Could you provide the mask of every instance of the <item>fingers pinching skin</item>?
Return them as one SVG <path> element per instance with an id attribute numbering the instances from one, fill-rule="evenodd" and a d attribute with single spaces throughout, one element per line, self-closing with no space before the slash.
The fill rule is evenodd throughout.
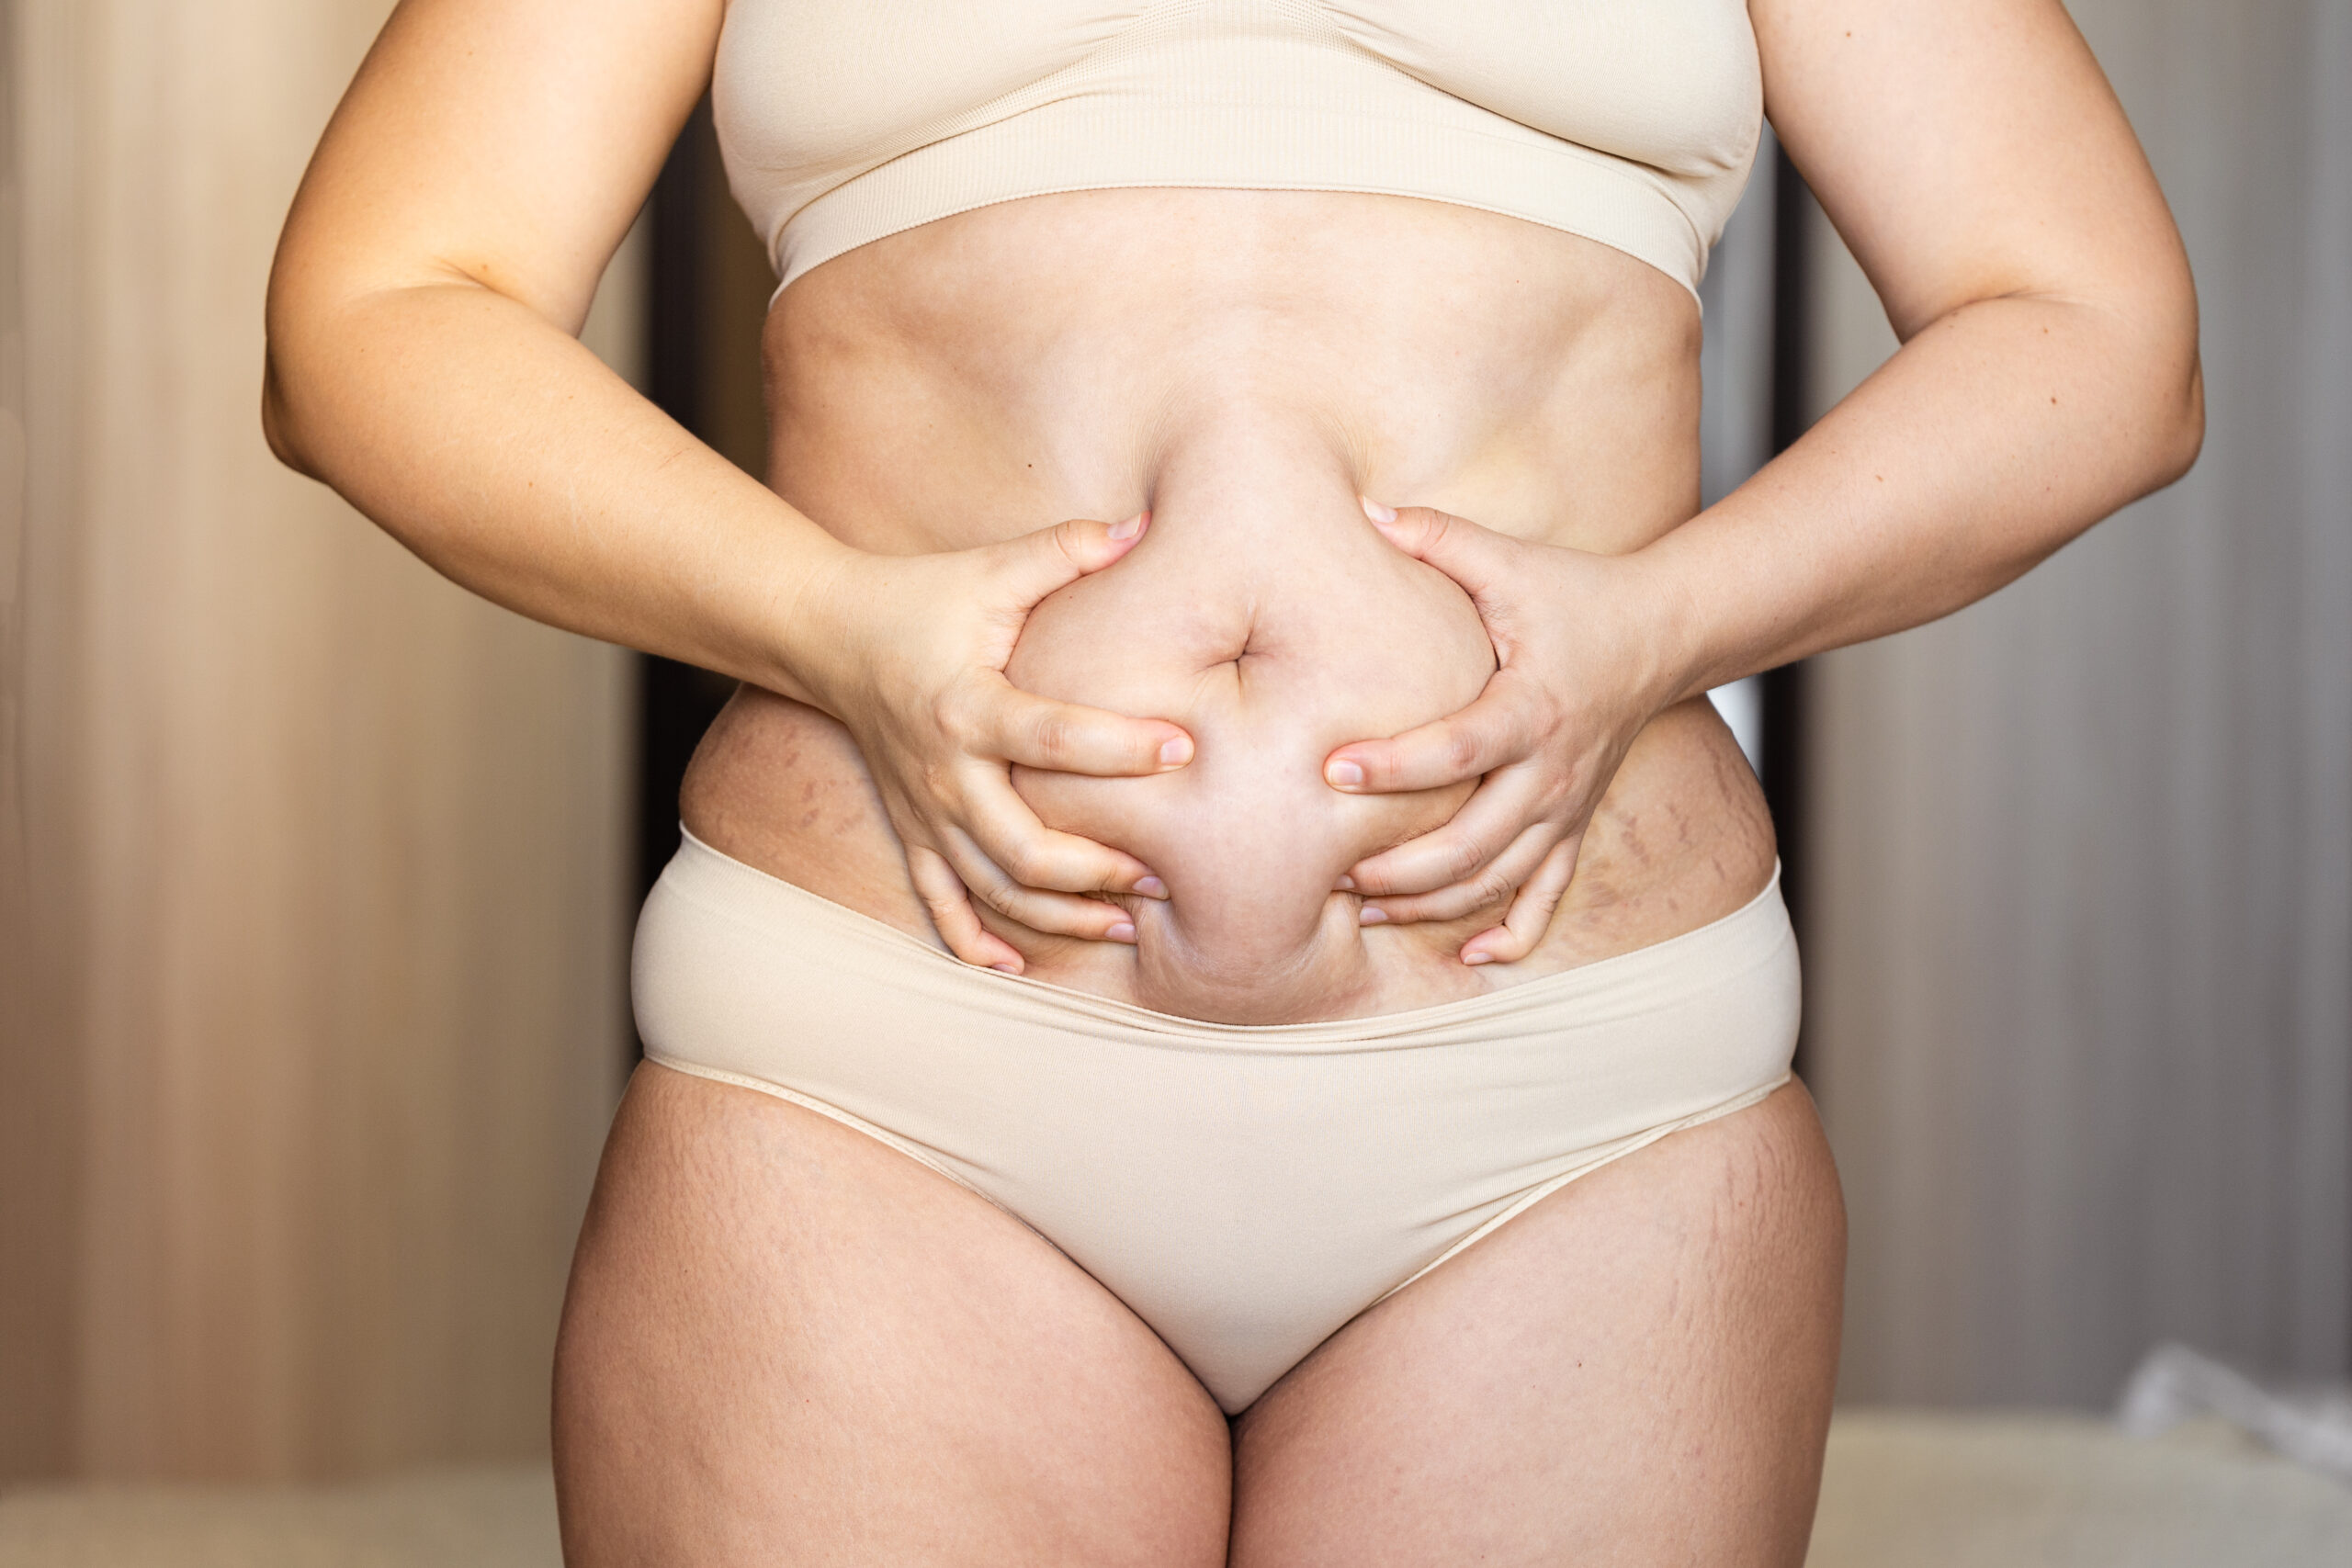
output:
<path id="1" fill-rule="evenodd" d="M 1036 696 L 1012 686 L 999 675 L 984 741 L 1002 760 L 1031 767 L 1097 776 L 1139 776 L 1184 766 L 1193 759 L 1193 742 L 1182 728 L 1165 720 L 1141 719 Z M 1150 520 L 1148 512 L 1114 525 L 1073 519 L 996 547 L 1004 558 L 1012 633 L 1040 601 L 1074 580 L 1115 564 L 1139 542 Z"/>
<path id="2" fill-rule="evenodd" d="M 1148 512 L 1118 523 L 1105 524 L 1091 520 L 1069 520 L 992 547 L 1001 558 L 1007 583 L 1023 612 L 1070 581 L 1113 565 L 1136 546 L 1149 523 Z"/>
<path id="3" fill-rule="evenodd" d="M 1046 827 L 1001 770 L 976 766 L 964 794 L 965 831 L 976 841 L 971 854 L 1026 888 L 1070 894 L 1139 893 L 1146 897 L 1165 897 L 1156 876 L 1135 856 L 1083 837 Z M 978 866 L 959 864 L 957 870 L 969 882 Z M 1071 935 L 1056 925 L 1037 928 Z"/>
<path id="4" fill-rule="evenodd" d="M 1095 894 L 1109 892 L 1164 899 L 1167 889 L 1134 857 L 1080 837 L 1046 829 L 1011 785 L 1012 765 L 1105 776 L 1141 776 L 1188 765 L 1194 743 L 1180 726 L 1048 700 L 1013 688 L 1003 673 L 1032 609 L 1058 588 L 1124 559 L 1147 532 L 1148 513 L 1116 523 L 1073 520 L 1001 544 L 920 558 L 880 558 L 847 551 L 824 593 L 842 652 L 808 681 L 816 704 L 849 727 L 869 765 L 905 851 L 910 878 L 944 943 L 959 959 L 1019 974 L 1026 967 L 1020 952 L 981 922 L 981 906 L 1042 933 L 1096 941 L 1134 942 L 1133 918 Z"/>
<path id="5" fill-rule="evenodd" d="M 1026 971 L 1022 953 L 979 921 L 976 902 L 1032 931 L 1081 939 L 1132 944 L 1135 940 L 1133 919 L 1124 909 L 1104 900 L 1023 886 L 994 863 L 966 834 L 951 832 L 945 852 L 910 845 L 907 858 L 920 895 L 952 954 L 964 961 L 1015 974 Z"/>
<path id="6" fill-rule="evenodd" d="M 1038 696 L 1004 684 L 991 713 L 989 741 L 995 752 L 1010 762 L 1036 769 L 1105 777 L 1148 775 L 1182 767 L 1192 760 L 1194 743 L 1183 728 L 1164 720 L 1131 718 L 1108 711 Z"/>
<path id="7" fill-rule="evenodd" d="M 1454 580 L 1476 601 L 1510 578 L 1515 556 L 1528 547 L 1519 540 L 1466 520 L 1426 507 L 1388 508 L 1368 498 L 1360 498 L 1365 515 L 1394 546 Z"/>
<path id="8" fill-rule="evenodd" d="M 1348 870 L 1357 890 L 1369 898 L 1390 904 L 1389 918 L 1410 918 L 1393 905 L 1405 897 L 1428 894 L 1467 881 L 1520 845 L 1524 830 L 1555 821 L 1556 814 L 1544 810 L 1544 776 L 1537 768 L 1524 764 L 1493 773 L 1447 823 L 1364 859 Z M 1540 855 L 1523 853 L 1522 874 L 1532 873 Z M 1566 828 L 1563 822 L 1544 840 L 1546 849 Z"/>
<path id="9" fill-rule="evenodd" d="M 1469 594 L 1496 654 L 1497 669 L 1476 701 L 1456 713 L 1390 739 L 1351 742 L 1327 754 L 1324 777 L 1331 788 L 1351 794 L 1393 793 L 1481 780 L 1450 823 L 1351 866 L 1340 886 L 1366 896 L 1359 916 L 1367 924 L 1451 919 L 1507 904 L 1503 923 L 1475 935 L 1460 951 L 1464 964 L 1516 961 L 1540 941 L 1573 877 L 1585 825 L 1638 732 L 1681 693 L 1681 677 L 1672 660 L 1656 658 L 1640 608 L 1657 582 L 1621 558 L 1522 541 L 1430 508 L 1393 509 L 1364 498 L 1363 513 L 1394 547 L 1448 577 Z"/>
<path id="10" fill-rule="evenodd" d="M 968 880 L 974 897 L 1003 917 L 1035 931 L 1090 941 L 1135 943 L 1134 922 L 1123 908 L 1101 899 L 1040 890 L 1022 884 L 1001 873 L 978 867 Z"/>
<path id="11" fill-rule="evenodd" d="M 1366 898 L 1358 917 L 1365 924 L 1456 919 L 1510 899 L 1539 870 L 1548 851 L 1558 841 L 1562 831 L 1551 822 L 1541 820 L 1525 826 L 1492 858 L 1475 858 L 1475 852 L 1465 852 L 1455 862 L 1469 867 L 1461 875 L 1425 891 Z"/>
<path id="12" fill-rule="evenodd" d="M 928 848 L 909 843 L 905 851 L 910 876 L 928 914 L 952 954 L 965 963 L 1020 975 L 1026 965 L 1019 951 L 988 931 L 979 921 L 964 884 L 942 854 Z"/>
<path id="13" fill-rule="evenodd" d="M 1326 760 L 1324 776 L 1329 786 L 1349 793 L 1390 793 L 1438 787 L 1478 776 L 1526 754 L 1532 744 L 1530 700 L 1534 694 L 1510 677 L 1506 649 L 1497 645 L 1501 665 L 1476 702 L 1459 712 L 1388 739 L 1353 742 L 1334 750 Z M 1510 581 L 1513 554 L 1528 547 L 1503 535 L 1427 507 L 1393 510 L 1363 497 L 1362 503 L 1368 518 L 1396 547 L 1453 578 L 1473 599 L 1492 637 L 1495 630 L 1489 598 L 1490 584 Z"/>
<path id="14" fill-rule="evenodd" d="M 1469 707 L 1386 739 L 1351 742 L 1333 751 L 1326 760 L 1323 776 L 1329 786 L 1349 794 L 1383 794 L 1437 788 L 1476 778 L 1527 755 L 1532 748 L 1536 726 L 1532 692 L 1499 670 Z"/>
<path id="15" fill-rule="evenodd" d="M 1503 925 L 1475 935 L 1460 951 L 1461 961 L 1468 965 L 1514 962 L 1528 955 L 1544 936 L 1574 874 L 1582 840 L 1580 833 L 1565 838 L 1553 846 L 1535 873 L 1521 885 L 1508 911 Z"/>

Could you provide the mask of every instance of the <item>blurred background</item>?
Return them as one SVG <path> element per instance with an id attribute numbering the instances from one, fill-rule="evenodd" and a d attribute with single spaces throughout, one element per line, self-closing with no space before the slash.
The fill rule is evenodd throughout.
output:
<path id="1" fill-rule="evenodd" d="M 256 416 L 263 288 L 275 234 L 317 133 L 389 6 L 377 0 L 9 0 L 0 14 L 0 1481 L 322 1480 L 543 1455 L 548 1355 L 567 1260 L 605 1124 L 633 1055 L 624 968 L 634 904 L 674 843 L 676 775 L 725 687 L 703 673 L 546 630 L 468 598 L 264 449 Z M 2177 1339 L 2273 1381 L 2342 1380 L 2352 1368 L 2352 5 L 2337 0 L 2079 0 L 2071 7 L 2117 85 L 2181 223 L 2199 283 L 2211 427 L 2199 467 L 1990 601 L 1922 631 L 1815 660 L 1722 694 L 1771 794 L 1808 965 L 1803 1068 L 1825 1108 L 1853 1217 L 1843 1402 L 1866 1406 L 2106 1409 L 2150 1348 Z M 1876 299 L 1792 171 L 1769 151 L 1706 283 L 1706 491 L 1724 493 L 1894 349 Z M 731 458 L 762 465 L 756 330 L 773 278 L 718 171 L 706 114 L 690 127 L 604 287 L 587 338 L 608 361 Z"/>

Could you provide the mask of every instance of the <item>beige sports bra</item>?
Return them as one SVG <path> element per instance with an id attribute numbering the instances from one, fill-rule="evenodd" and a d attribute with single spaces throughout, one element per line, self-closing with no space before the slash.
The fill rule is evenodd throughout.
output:
<path id="1" fill-rule="evenodd" d="M 1422 197 L 1513 216 L 1618 247 L 1694 290 L 1747 178 L 1760 129 L 1760 74 L 1744 0 L 731 0 L 719 44 L 713 90 L 718 129 L 733 191 L 766 243 L 784 288 L 820 263 L 863 244 L 958 212 L 1032 195 L 1106 187 L 1192 186 L 1369 192 Z"/>

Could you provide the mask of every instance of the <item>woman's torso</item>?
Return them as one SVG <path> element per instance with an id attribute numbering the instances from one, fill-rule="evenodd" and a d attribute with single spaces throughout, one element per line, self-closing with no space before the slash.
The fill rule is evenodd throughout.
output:
<path id="1" fill-rule="evenodd" d="M 1253 1023 L 1394 1011 L 1507 985 L 1665 939 L 1736 908 L 1770 877 L 1771 836 L 1752 774 L 1703 699 L 1669 710 L 1637 742 L 1597 813 L 1568 895 L 1537 950 L 1519 963 L 1466 968 L 1454 954 L 1500 906 L 1453 922 L 1363 927 L 1334 878 L 1365 853 L 1446 821 L 1467 788 L 1383 799 L 1343 797 L 1320 782 L 1321 759 L 1340 742 L 1395 733 L 1465 705 L 1494 666 L 1491 648 L 1460 589 L 1390 547 L 1363 518 L 1356 497 L 1437 507 L 1515 536 L 1602 553 L 1638 548 L 1697 510 L 1698 315 L 1686 288 L 1618 250 L 1509 217 L 1399 197 L 1293 191 L 1136 189 L 1049 195 L 989 206 L 866 243 L 812 270 L 782 294 L 766 325 L 773 487 L 851 545 L 882 553 L 950 550 L 1012 537 L 1068 517 L 1153 516 L 1131 557 L 1046 600 L 1031 617 L 1008 673 L 1029 690 L 1186 726 L 1199 748 L 1189 768 L 1147 780 L 1015 779 L 1044 820 L 1134 852 L 1169 883 L 1166 906 L 1139 902 L 1136 947 L 1052 939 L 991 919 L 1041 978 L 1190 1016 Z M 718 850 L 906 931 L 932 934 L 854 743 L 832 719 L 768 694 L 744 691 L 704 739 L 681 803 L 687 826 Z"/>

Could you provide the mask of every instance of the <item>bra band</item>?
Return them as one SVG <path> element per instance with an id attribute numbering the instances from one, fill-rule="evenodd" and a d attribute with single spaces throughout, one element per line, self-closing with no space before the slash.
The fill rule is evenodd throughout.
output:
<path id="1" fill-rule="evenodd" d="M 1644 0 L 1639 7 L 1553 0 L 1474 7 L 1429 4 L 1352 6 L 1344 17 L 1315 0 L 1159 0 L 1098 39 L 1074 38 L 1069 0 L 1007 0 L 994 7 L 1014 81 L 1020 58 L 1043 53 L 1033 77 L 977 102 L 956 102 L 951 67 L 890 28 L 937 8 L 913 0 L 881 0 L 854 8 L 871 47 L 833 64 L 847 81 L 821 77 L 826 43 L 853 31 L 842 18 L 816 39 L 806 8 L 773 0 L 734 0 L 713 91 L 731 186 L 767 244 L 784 288 L 834 255 L 929 221 L 1023 197 L 1089 189 L 1179 186 L 1361 192 L 1419 197 L 1509 215 L 1611 245 L 1696 290 L 1708 254 L 1745 185 L 1760 130 L 1760 89 L 1752 35 L 1737 0 Z M 905 106 L 896 118 L 856 103 L 856 72 L 889 65 L 905 73 L 878 96 Z"/>

